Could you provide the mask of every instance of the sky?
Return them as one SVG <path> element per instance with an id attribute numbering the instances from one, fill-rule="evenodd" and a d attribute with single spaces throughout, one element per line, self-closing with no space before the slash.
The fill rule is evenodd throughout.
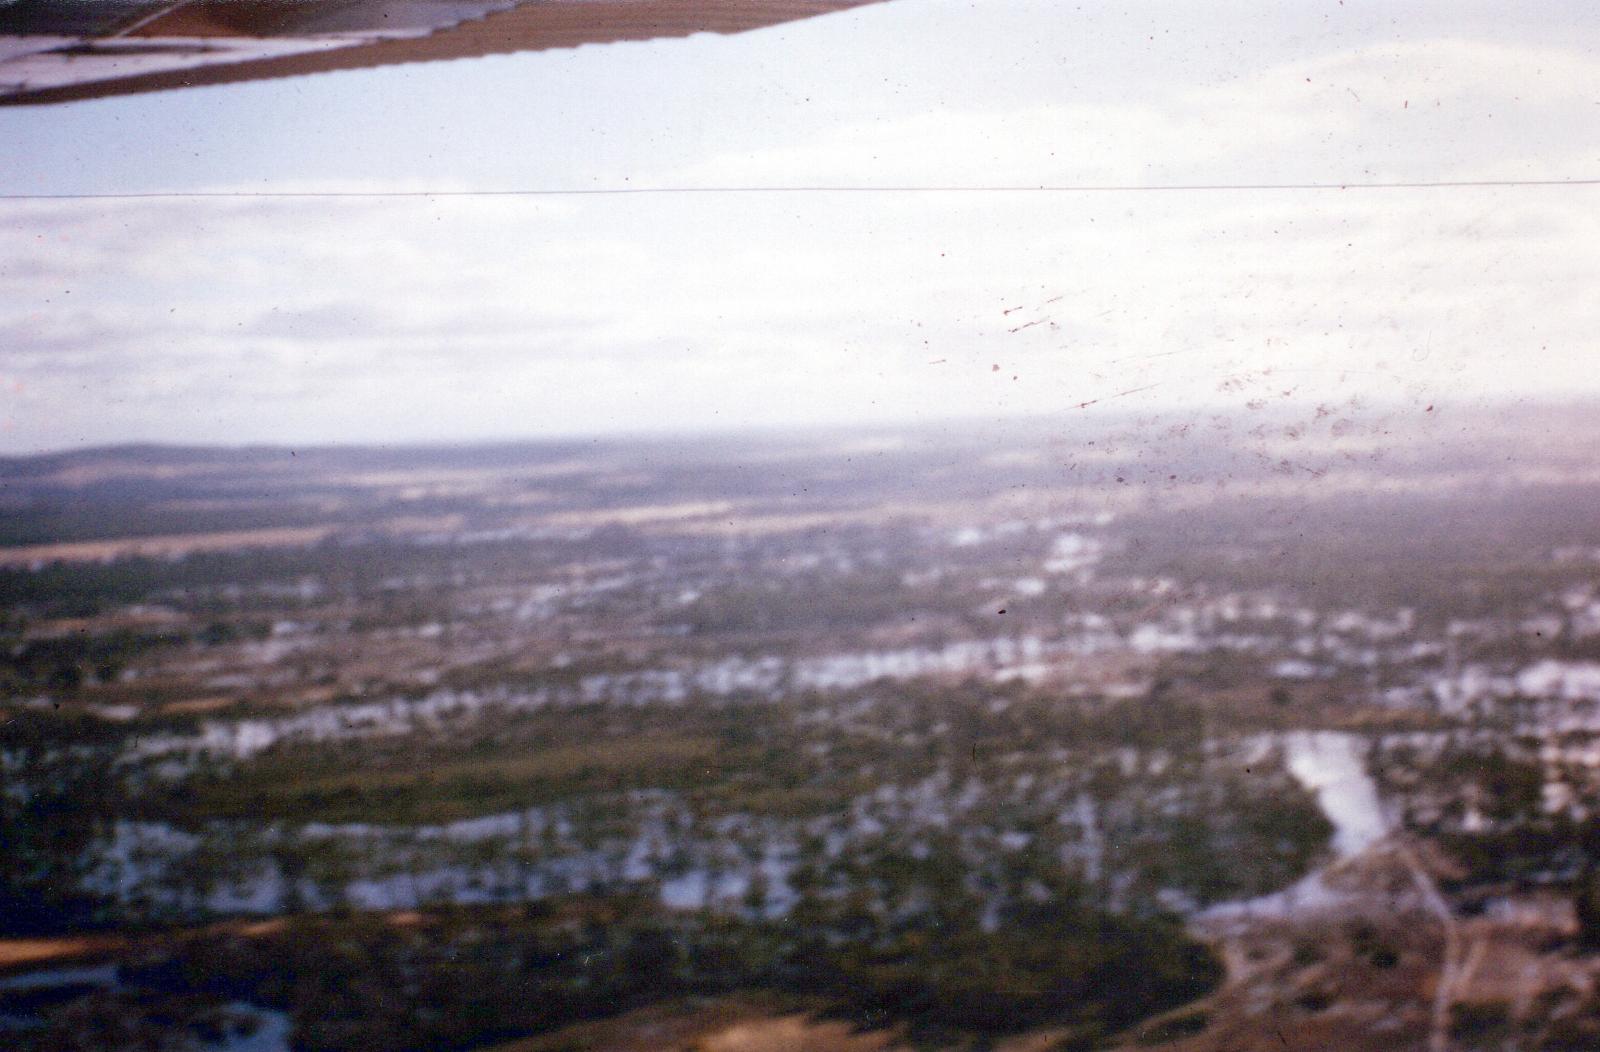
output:
<path id="1" fill-rule="evenodd" d="M 1600 23 L 1575 2 L 1519 11 L 1469 3 L 1102 4 L 896 0 L 738 36 L 632 42 L 0 111 L 0 195 L 416 191 L 418 197 L 0 199 L 0 452 L 22 453 L 115 443 L 400 443 L 822 424 L 869 424 L 1186 407 L 1305 410 L 1367 403 L 1417 407 L 1600 394 L 1600 186 L 1359 188 L 1362 183 L 1600 180 Z M 626 195 L 438 196 L 439 192 L 622 189 L 696 190 Z"/>

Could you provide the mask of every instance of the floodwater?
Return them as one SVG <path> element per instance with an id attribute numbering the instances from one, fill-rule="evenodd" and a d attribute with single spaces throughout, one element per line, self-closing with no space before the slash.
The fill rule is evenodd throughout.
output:
<path id="1" fill-rule="evenodd" d="M 231 1002 L 226 1006 L 242 1024 L 216 1041 L 197 1041 L 193 1047 L 199 1052 L 289 1052 L 292 1023 L 286 1013 L 243 1002 Z M 0 995 L 10 992 L 26 992 L 66 988 L 118 989 L 121 984 L 116 965 L 46 968 L 0 979 Z M 37 1019 L 29 1016 L 0 1014 L 0 1033 L 38 1025 Z"/>
<path id="2" fill-rule="evenodd" d="M 1196 920 L 1256 916 L 1281 916 L 1338 903 L 1339 897 L 1323 879 L 1328 868 L 1364 852 L 1389 834 L 1390 822 L 1365 763 L 1367 742 L 1357 735 L 1325 731 L 1297 731 L 1258 740 L 1259 748 L 1282 748 L 1288 772 L 1312 794 L 1333 828 L 1330 861 L 1287 889 L 1257 898 L 1220 904 L 1205 911 Z M 536 886 L 491 888 L 492 881 L 475 881 L 460 867 L 446 867 L 427 874 L 392 874 L 389 879 L 358 880 L 345 894 L 363 908 L 394 908 L 439 898 L 455 901 L 498 901 L 505 898 L 538 897 L 549 890 L 541 879 Z M 738 872 L 711 873 L 698 866 L 662 882 L 661 896 L 668 905 L 689 908 L 705 906 L 715 899 L 736 901 L 748 888 L 749 875 Z M 221 1041 L 203 1046 L 206 1052 L 288 1052 L 290 1022 L 284 1014 L 239 1002 L 229 1007 L 253 1022 L 248 1033 L 239 1029 Z M 114 990 L 120 981 L 111 965 L 90 968 L 41 970 L 0 980 L 0 991 L 87 984 Z M 785 856 L 769 849 L 758 867 L 773 887 L 766 912 L 779 913 L 791 904 Z M 509 819 L 526 826 L 527 814 L 483 819 L 433 830 L 438 837 L 494 835 Z M 269 913 L 281 908 L 284 890 L 282 874 L 272 873 L 268 892 L 257 906 Z M 170 840 L 176 833 L 157 826 L 153 855 L 182 846 Z M 328 827 L 323 835 L 372 835 L 377 831 L 355 827 Z M 0 1016 L 0 1029 L 30 1025 L 26 1018 Z M 120 873 L 124 879 L 144 871 L 131 864 Z M 582 885 L 580 866 L 567 876 Z"/>
<path id="3" fill-rule="evenodd" d="M 1297 731 L 1283 736 L 1287 769 L 1302 786 L 1315 794 L 1320 808 L 1335 828 L 1331 845 L 1336 857 L 1342 859 L 1357 855 L 1388 834 L 1390 826 L 1381 804 L 1375 783 L 1366 770 L 1363 739 L 1351 734 L 1327 731 Z"/>
<path id="4" fill-rule="evenodd" d="M 1330 842 L 1333 858 L 1286 889 L 1256 898 L 1218 904 L 1205 911 L 1198 919 L 1218 919 L 1241 916 L 1282 916 L 1335 904 L 1340 899 L 1324 879 L 1328 869 L 1367 850 L 1387 836 L 1392 826 L 1365 763 L 1366 741 L 1357 735 L 1330 731 L 1294 731 L 1266 740 L 1281 745 L 1288 771 L 1303 787 L 1314 794 L 1320 809 L 1335 829 Z"/>

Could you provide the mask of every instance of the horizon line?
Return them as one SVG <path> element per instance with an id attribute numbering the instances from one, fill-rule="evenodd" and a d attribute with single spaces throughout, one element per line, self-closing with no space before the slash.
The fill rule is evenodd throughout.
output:
<path id="1" fill-rule="evenodd" d="M 449 451 L 530 446 L 670 444 L 854 434 L 916 433 L 938 430 L 970 431 L 985 427 L 1022 429 L 1054 425 L 1083 425 L 1087 411 L 1118 417 L 1123 425 L 1143 418 L 1201 414 L 1258 419 L 1297 418 L 1305 413 L 1274 405 L 1252 410 L 1246 406 L 1199 405 L 1134 408 L 1089 403 L 1046 412 L 874 420 L 772 423 L 750 422 L 713 426 L 466 437 L 420 437 L 293 440 L 270 438 L 217 442 L 138 438 L 20 451 L 0 450 L 0 463 L 139 449 L 236 453 L 280 451 L 284 452 Z M 1340 412 L 1361 416 L 1406 414 L 1438 420 L 1455 413 L 1492 414 L 1518 410 L 1533 412 L 1576 411 L 1600 406 L 1600 392 L 1567 394 L 1527 395 L 1474 399 L 1447 397 L 1425 405 L 1379 400 L 1344 406 Z"/>
<path id="2" fill-rule="evenodd" d="M 1600 186 L 1600 176 L 1557 179 L 1516 179 L 1302 182 L 1125 184 L 961 184 L 731 185 L 631 187 L 624 186 L 415 190 L 236 190 L 177 190 L 65 193 L 0 193 L 0 201 L 136 200 L 159 199 L 376 199 L 569 196 L 642 196 L 738 194 L 1055 193 L 1183 193 L 1281 191 L 1355 191 L 1374 190 L 1587 187 Z"/>

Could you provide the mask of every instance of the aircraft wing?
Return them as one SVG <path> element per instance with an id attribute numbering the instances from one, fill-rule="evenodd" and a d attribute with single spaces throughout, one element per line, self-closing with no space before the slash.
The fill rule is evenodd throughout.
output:
<path id="1" fill-rule="evenodd" d="M 876 0 L 0 0 L 0 105 L 28 105 L 354 69 L 707 32 L 733 33 L 853 7 Z"/>

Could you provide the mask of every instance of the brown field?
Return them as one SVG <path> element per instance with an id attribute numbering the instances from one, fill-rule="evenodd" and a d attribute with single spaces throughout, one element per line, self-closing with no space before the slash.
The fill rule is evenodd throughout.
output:
<path id="1" fill-rule="evenodd" d="M 223 551 L 246 548 L 311 546 L 332 534 L 333 526 L 310 527 L 286 527 L 193 534 L 182 534 L 121 538 L 0 548 L 0 566 L 23 566 L 55 562 L 108 562 L 127 557 L 174 558 L 200 552 Z"/>
<path id="2" fill-rule="evenodd" d="M 0 939 L 0 974 L 43 964 L 97 956 L 123 948 L 126 944 L 125 940 L 111 937 L 74 936 L 53 938 L 16 938 Z"/>
<path id="3" fill-rule="evenodd" d="M 553 526 L 587 527 L 610 525 L 637 526 L 663 522 L 675 522 L 701 520 L 710 517 L 722 517 L 733 511 L 735 506 L 727 501 L 689 502 L 661 505 L 645 505 L 559 513 L 544 517 L 541 521 Z"/>
<path id="4" fill-rule="evenodd" d="M 115 538 L 0 548 L 0 566 L 27 566 L 57 562 L 109 562 L 129 557 L 178 558 L 192 554 L 258 548 L 304 547 L 318 544 L 333 534 L 340 526 L 330 524 L 304 527 L 283 527 Z M 392 535 L 400 535 L 458 530 L 464 521 L 460 515 L 402 516 L 378 522 L 374 528 Z"/>
<path id="5" fill-rule="evenodd" d="M 165 703 L 158 708 L 161 713 L 173 715 L 196 714 L 216 712 L 233 706 L 237 702 L 233 698 L 225 696 L 210 696 Z"/>
<path id="6" fill-rule="evenodd" d="M 192 625 L 191 619 L 186 615 L 161 607 L 152 607 L 136 611 L 121 611 L 89 617 L 67 617 L 43 619 L 28 624 L 24 630 L 24 638 L 28 640 L 56 639 L 78 635 L 100 635 L 125 630 L 140 631 L 172 629 L 180 631 Z"/>

